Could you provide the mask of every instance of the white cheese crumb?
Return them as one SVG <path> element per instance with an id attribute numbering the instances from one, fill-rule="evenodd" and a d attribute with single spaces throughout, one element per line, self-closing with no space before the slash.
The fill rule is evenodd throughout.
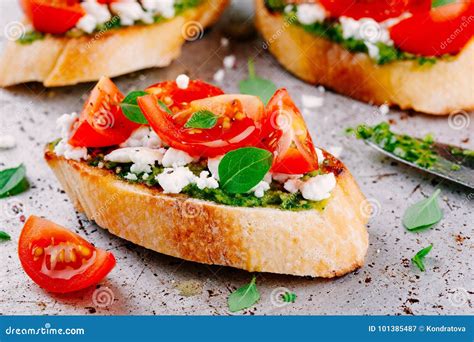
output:
<path id="1" fill-rule="evenodd" d="M 220 45 L 223 47 L 228 47 L 229 45 L 229 39 L 225 37 L 222 37 L 220 40 Z"/>
<path id="2" fill-rule="evenodd" d="M 385 115 L 389 113 L 389 106 L 387 104 L 383 104 L 379 106 L 379 112 L 383 115 Z"/>
<path id="3" fill-rule="evenodd" d="M 94 18 L 97 24 L 101 24 L 106 22 L 110 20 L 111 18 L 111 14 L 109 10 L 107 5 L 98 3 L 96 0 L 87 0 L 81 3 L 81 7 L 85 10 L 86 13 Z"/>
<path id="4" fill-rule="evenodd" d="M 317 87 L 318 91 L 321 93 L 325 93 L 325 87 L 321 85 Z"/>
<path id="5" fill-rule="evenodd" d="M 162 173 L 156 176 L 155 178 L 163 189 L 163 193 L 180 193 L 186 186 L 190 184 L 195 183 L 195 177 L 188 167 L 182 167 L 170 168 L 165 169 Z"/>
<path id="6" fill-rule="evenodd" d="M 226 69 L 231 69 L 235 66 L 236 58 L 234 55 L 230 55 L 223 58 L 223 64 Z"/>
<path id="7" fill-rule="evenodd" d="M 225 75 L 225 73 L 224 69 L 220 69 L 214 74 L 213 79 L 214 81 L 218 83 L 222 83 L 224 79 Z"/>
<path id="8" fill-rule="evenodd" d="M 366 41 L 364 43 L 368 50 L 368 53 L 371 58 L 375 60 L 378 60 L 380 56 L 379 49 L 376 45 L 370 42 Z"/>
<path id="9" fill-rule="evenodd" d="M 176 79 L 176 83 L 178 87 L 178 88 L 183 89 L 187 89 L 189 85 L 189 82 L 190 80 L 188 76 L 184 74 L 180 74 Z"/>
<path id="10" fill-rule="evenodd" d="M 300 190 L 304 198 L 310 200 L 316 201 L 320 201 L 326 199 L 330 197 L 330 193 L 336 185 L 336 179 L 333 173 L 327 173 L 329 174 L 320 175 L 312 177 L 303 183 Z"/>
<path id="11" fill-rule="evenodd" d="M 166 167 L 175 167 L 184 166 L 194 161 L 198 161 L 193 157 L 191 156 L 187 153 L 183 151 L 172 148 L 169 148 L 164 155 L 162 161 L 162 165 Z"/>
<path id="12" fill-rule="evenodd" d="M 302 174 L 291 174 L 277 173 L 273 173 L 272 176 L 273 179 L 278 182 L 283 184 L 284 183 L 288 180 L 291 179 L 295 179 L 300 178 L 304 175 Z"/>
<path id="13" fill-rule="evenodd" d="M 156 162 L 161 163 L 165 150 L 163 149 L 153 149 L 142 147 L 133 148 L 131 147 L 127 147 L 125 148 L 121 148 L 113 151 L 104 157 L 104 160 L 113 162 L 122 163 L 133 163 L 130 169 L 131 172 L 138 174 L 143 172 L 146 173 L 152 173 L 152 167 Z"/>
<path id="14" fill-rule="evenodd" d="M 285 182 L 284 185 L 284 189 L 291 193 L 295 193 L 299 191 L 300 188 L 303 183 L 304 182 L 299 179 L 291 178 Z"/>
<path id="15" fill-rule="evenodd" d="M 128 0 L 126 1 L 114 2 L 109 5 L 112 12 L 116 14 L 121 18 L 120 23 L 125 26 L 133 25 L 136 21 L 140 20 L 146 23 L 152 23 L 153 21 L 152 15 L 148 12 L 144 11 L 139 3 L 135 0 Z"/>
<path id="16" fill-rule="evenodd" d="M 56 120 L 56 126 L 60 129 L 61 133 L 61 139 L 55 147 L 53 152 L 58 156 L 63 156 L 67 159 L 70 159 L 79 161 L 83 159 L 88 159 L 87 148 L 83 147 L 75 147 L 69 144 L 68 141 L 71 135 L 72 129 L 78 118 L 77 113 L 72 113 L 70 114 L 64 114 Z"/>
<path id="17" fill-rule="evenodd" d="M 337 158 L 339 158 L 341 156 L 343 149 L 342 147 L 338 146 L 329 146 L 327 150 L 330 154 Z"/>
<path id="18" fill-rule="evenodd" d="M 322 164 L 323 163 L 325 158 L 323 153 L 321 149 L 317 148 L 315 148 L 316 153 L 318 161 L 318 164 Z"/>
<path id="19" fill-rule="evenodd" d="M 213 177 L 217 180 L 219 180 L 219 175 L 218 170 L 220 162 L 224 156 L 225 155 L 223 155 L 212 158 L 209 158 L 208 161 L 207 166 Z"/>
<path id="20" fill-rule="evenodd" d="M 15 147 L 16 146 L 16 142 L 15 138 L 11 135 L 3 135 L 1 136 L 0 137 L 0 149 L 11 149 Z"/>
<path id="21" fill-rule="evenodd" d="M 124 178 L 128 180 L 135 181 L 138 179 L 137 175 L 133 173 L 130 173 L 130 172 L 126 174 Z"/>
<path id="22" fill-rule="evenodd" d="M 167 18 L 171 18 L 175 16 L 174 0 L 141 0 L 141 2 L 143 6 L 146 10 L 151 12 L 155 14 L 156 13 L 160 13 L 163 17 Z"/>
<path id="23" fill-rule="evenodd" d="M 93 32 L 97 26 L 97 22 L 95 18 L 91 15 L 87 14 L 80 18 L 76 25 L 77 28 L 89 34 Z"/>
<path id="24" fill-rule="evenodd" d="M 162 145 L 161 139 L 158 136 L 149 126 L 141 126 L 133 131 L 129 138 L 124 142 L 120 144 L 120 147 L 146 147 L 154 149 L 160 148 Z"/>
<path id="25" fill-rule="evenodd" d="M 304 94 L 301 97 L 303 107 L 312 109 L 313 108 L 317 108 L 322 106 L 324 102 L 324 98 L 316 96 Z"/>
<path id="26" fill-rule="evenodd" d="M 264 196 L 264 192 L 270 189 L 270 184 L 265 181 L 260 181 L 255 187 L 250 190 L 250 192 L 253 192 L 256 197 L 261 198 Z"/>
<path id="27" fill-rule="evenodd" d="M 326 17 L 326 12 L 323 6 L 316 4 L 302 4 L 297 7 L 297 12 L 296 14 L 299 22 L 304 25 L 309 25 L 313 24 L 317 22 L 323 22 Z"/>
<path id="28" fill-rule="evenodd" d="M 196 184 L 198 188 L 202 190 L 206 188 L 208 188 L 215 189 L 219 187 L 219 185 L 218 181 L 214 178 L 209 176 L 209 172 L 207 171 L 202 171 L 199 177 L 200 178 L 196 177 Z"/>

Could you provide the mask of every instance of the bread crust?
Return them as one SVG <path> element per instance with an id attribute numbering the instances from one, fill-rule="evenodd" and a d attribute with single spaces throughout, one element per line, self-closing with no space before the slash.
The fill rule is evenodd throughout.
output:
<path id="1" fill-rule="evenodd" d="M 455 111 L 474 109 L 474 37 L 458 55 L 446 60 L 439 60 L 433 65 L 420 65 L 415 61 L 399 61 L 377 66 L 366 53 L 351 53 L 338 44 L 316 36 L 299 27 L 286 23 L 280 13 L 270 13 L 264 5 L 264 0 L 256 0 L 256 24 L 271 52 L 284 67 L 298 77 L 309 83 L 322 85 L 338 92 L 369 103 L 394 105 L 404 109 L 413 109 L 420 112 L 437 115 L 449 114 Z"/>
<path id="2" fill-rule="evenodd" d="M 26 45 L 22 45 L 15 42 L 8 42 L 0 62 L 0 86 L 5 87 L 20 83 L 35 81 L 43 82 L 43 86 L 50 87 L 73 85 L 81 82 L 96 81 L 102 76 L 114 77 L 146 68 L 167 66 L 180 55 L 181 47 L 185 42 L 185 36 L 182 32 L 185 25 L 194 25 L 195 29 L 200 29 L 197 24 L 187 24 L 193 21 L 197 22 L 204 28 L 214 23 L 227 5 L 228 0 L 206 0 L 201 6 L 187 10 L 182 14 L 164 22 L 150 25 L 138 25 L 105 31 L 100 33 L 74 38 L 49 36 Z"/>
<path id="3" fill-rule="evenodd" d="M 248 208 L 227 206 L 190 198 L 184 195 L 163 194 L 159 189 L 123 181 L 109 171 L 89 166 L 86 162 L 69 161 L 47 150 L 45 158 L 77 209 L 113 234 L 139 245 L 164 254 L 200 263 L 235 267 L 243 270 L 329 278 L 345 274 L 363 265 L 368 245 L 368 234 L 365 226 L 369 220 L 363 209 L 365 198 L 345 165 L 337 178 L 337 184 L 324 211 L 308 210 L 295 212 L 268 208 Z"/>

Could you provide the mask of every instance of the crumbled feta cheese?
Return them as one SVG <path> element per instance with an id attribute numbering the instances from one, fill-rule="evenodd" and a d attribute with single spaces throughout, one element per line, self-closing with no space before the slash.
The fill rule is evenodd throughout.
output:
<path id="1" fill-rule="evenodd" d="M 141 2 L 143 6 L 146 10 L 155 14 L 156 13 L 161 15 L 166 18 L 171 18 L 175 16 L 174 0 L 141 0 Z"/>
<path id="2" fill-rule="evenodd" d="M 125 179 L 133 181 L 136 181 L 138 178 L 136 174 L 132 173 L 128 172 L 130 173 L 127 173 L 124 177 Z"/>
<path id="3" fill-rule="evenodd" d="M 219 69 L 214 75 L 213 77 L 214 81 L 218 83 L 222 83 L 224 79 L 225 75 L 225 73 L 224 69 Z"/>
<path id="4" fill-rule="evenodd" d="M 124 142 L 119 147 L 146 147 L 154 149 L 160 148 L 162 145 L 161 139 L 158 136 L 149 126 L 141 126 L 134 131 L 133 131 L 130 137 Z"/>
<path id="5" fill-rule="evenodd" d="M 62 156 L 66 158 L 79 161 L 82 159 L 88 159 L 87 148 L 83 147 L 74 147 L 68 143 L 69 137 L 70 139 L 72 129 L 78 118 L 77 113 L 73 113 L 69 114 L 64 114 L 56 120 L 56 126 L 60 129 L 61 133 L 61 139 L 55 147 L 53 152 L 58 156 Z"/>
<path id="6" fill-rule="evenodd" d="M 141 180 L 146 180 L 151 176 L 149 175 L 150 174 L 144 173 L 141 178 L 143 179 Z"/>
<path id="7" fill-rule="evenodd" d="M 172 148 L 169 148 L 163 156 L 162 165 L 166 167 L 173 167 L 184 166 L 194 161 L 198 161 L 193 157 L 191 156 L 187 153 L 183 151 Z"/>
<path id="8" fill-rule="evenodd" d="M 96 24 L 101 24 L 106 22 L 110 20 L 111 18 L 111 14 L 106 4 L 101 4 L 99 3 L 95 0 L 86 0 L 81 3 L 81 7 L 85 10 L 86 13 L 94 18 L 96 22 Z"/>
<path id="9" fill-rule="evenodd" d="M 223 58 L 223 64 L 226 69 L 231 69 L 235 66 L 236 58 L 234 55 L 230 55 Z"/>
<path id="10" fill-rule="evenodd" d="M 385 115 L 389 113 L 389 106 L 387 104 L 383 104 L 379 106 L 379 112 L 383 115 Z"/>
<path id="11" fill-rule="evenodd" d="M 330 154 L 337 158 L 339 158 L 341 156 L 343 149 L 342 147 L 338 146 L 329 146 L 327 150 Z"/>
<path id="12" fill-rule="evenodd" d="M 380 56 L 379 52 L 379 48 L 374 44 L 366 41 L 364 43 L 368 50 L 368 53 L 371 58 L 375 60 L 378 60 Z"/>
<path id="13" fill-rule="evenodd" d="M 291 174 L 277 173 L 273 173 L 272 176 L 273 179 L 278 182 L 283 184 L 284 183 L 288 180 L 291 179 L 295 179 L 299 178 L 303 176 L 303 174 Z"/>
<path id="14" fill-rule="evenodd" d="M 76 25 L 77 28 L 87 33 L 92 33 L 95 29 L 97 25 L 97 21 L 96 20 L 92 15 L 87 14 L 82 17 L 79 20 Z"/>
<path id="15" fill-rule="evenodd" d="M 336 179 L 333 173 L 329 173 L 327 174 L 319 175 L 311 178 L 304 182 L 301 186 L 300 190 L 304 198 L 310 200 L 316 201 L 320 201 L 326 199 L 330 197 L 330 193 L 336 185 Z"/>
<path id="16" fill-rule="evenodd" d="M 316 4 L 302 4 L 297 7 L 297 11 L 296 15 L 299 22 L 304 25 L 309 25 L 313 24 L 317 22 L 323 22 L 326 17 L 326 12 L 323 6 Z"/>
<path id="17" fill-rule="evenodd" d="M 209 158 L 208 161 L 207 166 L 212 175 L 215 179 L 219 180 L 219 175 L 218 170 L 220 162 L 224 156 L 225 155 L 223 155 L 212 158 Z"/>
<path id="18" fill-rule="evenodd" d="M 321 93 L 325 93 L 325 87 L 321 85 L 317 87 L 318 91 Z"/>
<path id="19" fill-rule="evenodd" d="M 152 23 L 153 21 L 152 15 L 148 12 L 144 11 L 139 3 L 135 0 L 123 0 L 118 2 L 113 2 L 109 5 L 112 12 L 116 14 L 120 17 L 120 23 L 125 26 L 133 25 L 136 21 L 140 20 L 146 23 Z"/>
<path id="20" fill-rule="evenodd" d="M 220 39 L 220 43 L 222 47 L 226 47 L 229 46 L 229 39 L 225 37 L 223 37 Z"/>
<path id="21" fill-rule="evenodd" d="M 104 160 L 113 162 L 122 163 L 133 163 L 130 169 L 130 171 L 137 174 L 142 173 L 152 173 L 152 167 L 156 162 L 160 163 L 162 162 L 165 151 L 164 149 L 152 149 L 143 147 L 135 148 L 129 147 L 117 149 L 113 151 L 104 157 Z"/>
<path id="22" fill-rule="evenodd" d="M 316 153 L 318 161 L 318 164 L 322 164 L 323 163 L 325 158 L 323 153 L 321 149 L 317 148 L 315 148 Z"/>
<path id="23" fill-rule="evenodd" d="M 301 96 L 303 107 L 308 108 L 315 108 L 320 107 L 322 106 L 324 102 L 324 98 L 316 96 L 304 94 Z"/>
<path id="24" fill-rule="evenodd" d="M 16 142 L 15 138 L 11 135 L 3 135 L 1 136 L 0 137 L 0 149 L 10 149 L 15 147 L 16 146 Z"/>
<path id="25" fill-rule="evenodd" d="M 284 189 L 293 194 L 294 193 L 298 192 L 303 183 L 304 182 L 299 179 L 295 178 L 291 178 L 285 182 L 284 185 Z"/>
<path id="26" fill-rule="evenodd" d="M 189 168 L 180 166 L 176 168 L 167 168 L 160 174 L 155 177 L 155 178 L 163 189 L 163 193 L 180 193 L 186 186 L 190 184 L 195 183 L 196 178 Z"/>
<path id="27" fill-rule="evenodd" d="M 189 80 L 190 80 L 188 76 L 184 74 L 180 74 L 176 79 L 176 83 L 178 87 L 178 88 L 183 89 L 187 89 L 189 84 Z"/>
<path id="28" fill-rule="evenodd" d="M 202 171 L 199 177 L 196 177 L 196 184 L 198 188 L 202 190 L 206 188 L 208 188 L 215 189 L 219 187 L 219 183 L 218 182 L 214 177 L 210 176 L 208 171 Z"/>
<path id="29" fill-rule="evenodd" d="M 252 192 L 253 192 L 256 197 L 261 198 L 264 196 L 264 192 L 270 189 L 270 184 L 265 181 L 261 180 L 256 186 L 249 191 Z"/>
<path id="30" fill-rule="evenodd" d="M 389 45 L 393 45 L 393 41 L 390 38 L 390 34 L 387 26 L 383 24 L 378 22 L 371 18 L 362 18 L 358 20 L 351 18 L 343 16 L 339 18 L 342 28 L 343 38 L 346 39 L 353 38 L 362 40 L 366 42 L 374 44 L 378 42 L 382 42 Z"/>

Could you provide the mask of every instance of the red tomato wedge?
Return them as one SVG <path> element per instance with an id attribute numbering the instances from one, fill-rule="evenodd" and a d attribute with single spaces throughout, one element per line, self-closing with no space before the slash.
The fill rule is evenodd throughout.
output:
<path id="1" fill-rule="evenodd" d="M 262 135 L 261 142 L 263 147 L 274 153 L 274 160 L 271 171 L 276 173 L 297 174 L 304 174 L 318 169 L 318 160 L 313 143 L 306 126 L 304 119 L 289 95 L 286 89 L 280 88 L 272 97 L 266 107 L 265 112 L 266 117 L 262 131 Z"/>
<path id="2" fill-rule="evenodd" d="M 20 235 L 18 251 L 21 264 L 26 273 L 34 282 L 47 291 L 55 293 L 67 293 L 83 289 L 98 283 L 114 268 L 116 262 L 112 253 L 96 248 L 77 234 L 48 220 L 31 215 L 26 222 Z"/>
<path id="3" fill-rule="evenodd" d="M 219 88 L 205 82 L 198 80 L 190 80 L 187 89 L 182 89 L 178 87 L 175 81 L 167 81 L 155 84 L 144 90 L 147 92 L 156 95 L 156 97 L 162 101 L 170 108 L 174 111 L 180 110 L 187 106 L 187 104 L 195 100 L 211 97 L 224 94 L 224 92 Z"/>
<path id="4" fill-rule="evenodd" d="M 74 146 L 83 147 L 103 147 L 116 145 L 124 142 L 139 125 L 127 119 L 121 109 L 119 104 L 123 100 L 124 96 L 111 80 L 106 77 L 102 77 L 92 91 L 82 110 L 79 120 L 75 125 L 69 143 Z"/>
<path id="5" fill-rule="evenodd" d="M 138 103 L 144 115 L 153 129 L 166 145 L 185 151 L 193 156 L 206 157 L 214 157 L 244 146 L 255 146 L 258 142 L 261 124 L 257 121 L 263 114 L 263 103 L 256 97 L 248 95 L 221 95 L 194 101 L 186 106 L 180 106 L 182 110 L 172 111 L 159 103 L 155 94 L 138 98 Z M 206 129 L 186 128 L 185 124 L 192 115 L 200 110 L 208 110 L 217 116 L 217 122 L 214 127 Z"/>
<path id="6" fill-rule="evenodd" d="M 335 17 L 345 16 L 357 19 L 368 17 L 372 18 L 377 21 L 381 21 L 399 16 L 403 13 L 408 11 L 413 13 L 422 12 L 428 12 L 431 7 L 431 0 L 320 0 L 321 3 L 332 16 Z"/>
<path id="7" fill-rule="evenodd" d="M 45 33 L 58 34 L 62 34 L 75 27 L 80 18 L 86 14 L 78 0 L 20 0 L 24 13 L 36 30 Z"/>
<path id="8" fill-rule="evenodd" d="M 463 47 L 467 44 L 474 34 L 474 1 L 461 1 L 434 8 L 430 12 L 423 14 L 418 14 L 402 21 L 391 28 L 390 33 L 395 45 L 404 51 L 419 55 L 428 56 L 439 56 L 445 54 L 455 54 L 461 51 Z"/>

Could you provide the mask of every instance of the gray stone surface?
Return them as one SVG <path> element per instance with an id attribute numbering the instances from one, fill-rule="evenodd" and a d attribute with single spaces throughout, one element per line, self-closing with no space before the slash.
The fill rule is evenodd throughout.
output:
<path id="1" fill-rule="evenodd" d="M 203 39 L 186 45 L 180 58 L 168 68 L 143 71 L 114 79 L 125 93 L 162 80 L 173 79 L 180 73 L 210 81 L 226 55 L 235 54 L 237 58 L 236 68 L 227 72 L 222 87 L 229 92 L 237 91 L 237 82 L 246 75 L 246 60 L 254 56 L 258 74 L 288 88 L 297 103 L 301 106 L 301 94 L 316 94 L 324 98 L 324 106 L 304 114 L 316 144 L 323 147 L 343 146 L 342 159 L 354 175 L 368 199 L 375 204 L 376 210 L 369 224 L 370 243 L 365 266 L 356 272 L 332 280 L 304 278 L 261 273 L 256 276 L 262 298 L 258 304 L 243 314 L 382 314 L 472 314 L 473 274 L 473 192 L 394 162 L 371 150 L 361 142 L 343 135 L 344 128 L 363 122 L 373 123 L 388 119 L 393 120 L 394 129 L 421 136 L 432 131 L 440 141 L 474 148 L 474 116 L 469 114 L 471 124 L 455 130 L 446 117 L 438 118 L 392 110 L 385 118 L 376 108 L 327 91 L 323 93 L 286 73 L 270 55 L 261 49 L 261 43 L 258 38 L 243 42 L 232 41 L 228 48 L 221 47 L 219 41 L 223 34 L 222 27 L 217 27 L 205 35 Z M 36 83 L 0 90 L 0 134 L 14 134 L 18 144 L 15 149 L 0 152 L 0 168 L 25 163 L 32 189 L 14 198 L 0 200 L 0 229 L 10 233 L 13 241 L 0 243 L 0 314 L 211 314 L 228 315 L 226 300 L 229 293 L 251 279 L 251 274 L 230 268 L 196 264 L 155 253 L 113 236 L 77 213 L 42 158 L 43 144 L 59 136 L 55 129 L 55 119 L 64 112 L 80 111 L 84 100 L 93 84 L 85 84 L 69 88 L 45 89 Z M 32 214 L 41 215 L 74 230 L 95 244 L 114 252 L 118 265 L 102 284 L 112 290 L 115 300 L 106 308 L 101 308 L 92 301 L 93 288 L 73 295 L 50 295 L 38 288 L 23 272 L 17 256 L 17 244 L 23 217 Z M 408 205 L 431 194 L 437 186 L 442 190 L 441 205 L 445 218 L 433 229 L 417 234 L 406 232 L 401 223 L 401 216 Z M 16 2 L 3 0 L 0 5 L 0 29 L 19 17 Z M 416 252 L 431 243 L 435 246 L 426 260 L 427 271 L 423 273 L 412 266 L 409 260 Z M 275 305 L 275 298 L 281 286 L 297 293 L 296 303 L 284 306 Z M 197 282 L 197 294 L 186 298 L 178 290 L 191 280 Z M 20 214 L 10 212 L 13 205 L 21 206 Z"/>

